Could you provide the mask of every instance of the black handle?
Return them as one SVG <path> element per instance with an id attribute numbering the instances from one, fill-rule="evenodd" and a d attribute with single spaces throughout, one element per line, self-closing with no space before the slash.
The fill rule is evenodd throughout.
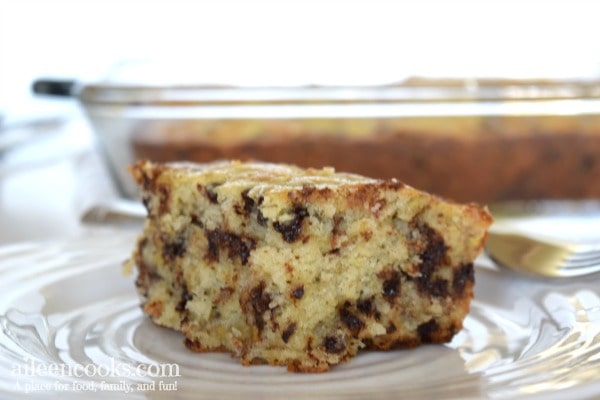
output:
<path id="1" fill-rule="evenodd" d="M 33 82 L 32 87 L 32 91 L 36 94 L 56 96 L 67 97 L 73 96 L 73 92 L 76 85 L 76 80 L 44 79 L 38 79 Z"/>

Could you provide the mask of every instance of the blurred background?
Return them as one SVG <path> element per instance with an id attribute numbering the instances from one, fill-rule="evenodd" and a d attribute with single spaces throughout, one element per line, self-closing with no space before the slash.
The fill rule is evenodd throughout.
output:
<path id="1" fill-rule="evenodd" d="M 159 1 L 107 0 L 68 1 L 2 0 L 0 8 L 0 109 L 9 114 L 26 112 L 33 107 L 30 87 L 32 79 L 45 76 L 96 80 L 102 78 L 123 61 L 166 60 L 190 66 L 197 81 L 262 84 L 335 83 L 356 84 L 396 82 L 412 75 L 447 77 L 588 77 L 600 75 L 600 25 L 596 22 L 600 9 L 595 1 L 428 1 L 410 2 L 371 0 L 367 1 L 200 1 L 166 0 Z"/>

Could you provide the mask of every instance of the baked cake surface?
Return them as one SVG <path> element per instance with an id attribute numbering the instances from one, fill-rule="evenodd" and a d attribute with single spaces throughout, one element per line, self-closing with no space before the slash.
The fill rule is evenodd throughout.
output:
<path id="1" fill-rule="evenodd" d="M 570 199 L 598 199 L 600 195 L 600 148 L 600 115 L 564 115 L 524 115 L 506 116 L 486 115 L 401 117 L 391 118 L 315 118 L 285 119 L 171 120 L 143 127 L 131 136 L 131 144 L 136 158 L 163 162 L 189 160 L 203 163 L 223 159 L 257 160 L 318 168 L 332 166 L 339 170 L 381 179 L 399 177 L 418 188 L 461 202 L 491 203 L 518 200 Z"/>
<path id="2" fill-rule="evenodd" d="M 143 309 L 155 323 L 181 331 L 189 348 L 196 351 L 229 351 L 246 365 L 258 363 L 287 366 L 292 371 L 323 371 L 354 356 L 361 349 L 388 349 L 449 341 L 461 328 L 473 295 L 474 274 L 472 262 L 482 248 L 491 219 L 488 211 L 476 205 L 453 203 L 415 189 L 396 180 L 375 180 L 356 175 L 336 173 L 331 169 L 307 170 L 280 164 L 230 162 L 160 164 L 141 160 L 130 169 L 141 190 L 148 217 L 132 258 L 138 272 L 136 285 L 143 300 Z"/>

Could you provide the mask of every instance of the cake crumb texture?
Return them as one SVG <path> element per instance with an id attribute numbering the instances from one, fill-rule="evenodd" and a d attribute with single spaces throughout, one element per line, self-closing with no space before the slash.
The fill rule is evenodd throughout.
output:
<path id="1" fill-rule="evenodd" d="M 492 218 L 486 209 L 474 204 L 457 204 L 417 190 L 397 180 L 377 180 L 351 174 L 337 173 L 332 169 L 302 169 L 288 165 L 253 162 L 220 161 L 207 164 L 178 163 L 164 164 L 140 161 L 131 167 L 131 173 L 140 187 L 148 215 L 131 260 L 137 270 L 136 287 L 142 298 L 144 312 L 157 324 L 183 332 L 185 345 L 193 351 L 226 351 L 239 358 L 243 365 L 264 364 L 287 366 L 289 371 L 322 372 L 355 356 L 360 349 L 384 350 L 447 342 L 461 329 L 473 295 L 474 276 L 473 261 L 481 250 Z"/>

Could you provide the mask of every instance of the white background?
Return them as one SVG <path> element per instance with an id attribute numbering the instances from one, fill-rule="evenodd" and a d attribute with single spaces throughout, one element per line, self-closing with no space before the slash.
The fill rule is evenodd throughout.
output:
<path id="1" fill-rule="evenodd" d="M 22 112 L 31 106 L 30 84 L 35 77 L 52 76 L 95 80 L 103 77 L 122 60 L 167 60 L 187 68 L 186 79 L 202 82 L 221 81 L 260 83 L 365 83 L 397 81 L 411 75 L 448 76 L 587 77 L 600 75 L 600 2 L 591 1 L 421 1 L 410 2 L 373 0 L 365 1 L 194 1 L 172 0 L 155 1 L 113 0 L 70 1 L 64 0 L 0 0 L 0 108 L 9 113 Z"/>

